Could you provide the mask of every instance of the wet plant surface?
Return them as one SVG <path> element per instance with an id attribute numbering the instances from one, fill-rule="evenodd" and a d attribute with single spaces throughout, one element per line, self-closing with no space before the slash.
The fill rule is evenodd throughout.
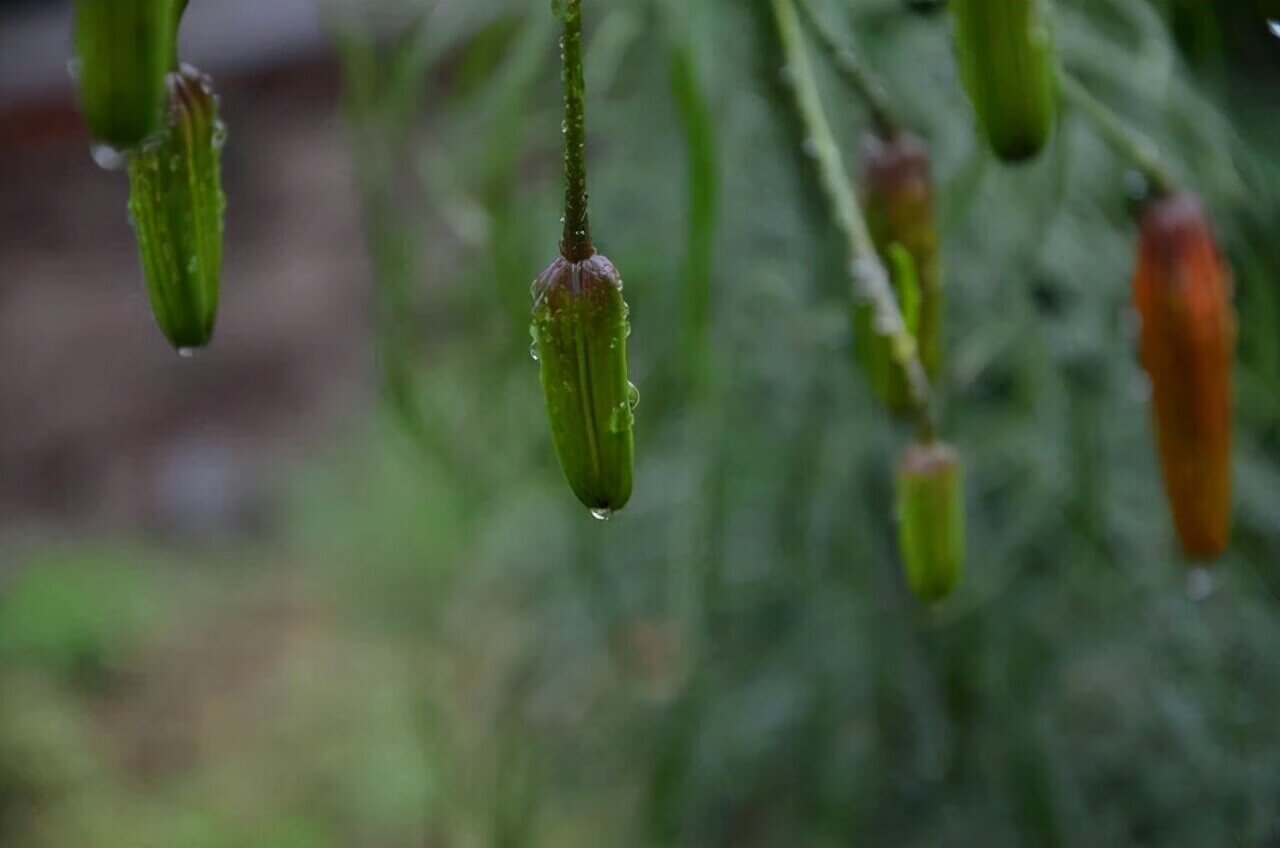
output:
<path id="1" fill-rule="evenodd" d="M 203 356 L 180 362 L 150 323 L 118 175 L 100 173 L 72 132 L 6 151 L 0 206 L 0 487 L 5 525 L 0 583 L 0 844 L 20 848 L 175 846 L 558 846 L 1268 846 L 1277 836 L 1280 541 L 1280 368 L 1274 90 L 1267 49 L 1242 40 L 1213 78 L 1139 1 L 1061 11 L 1055 36 L 1061 59 L 1099 99 L 1156 142 L 1174 176 L 1204 198 L 1233 269 L 1238 325 L 1232 546 L 1210 571 L 1187 569 L 1164 496 L 1131 298 L 1138 235 L 1123 190 L 1130 166 L 1065 99 L 1039 158 L 1007 169 L 988 152 L 957 74 L 946 18 L 910 15 L 900 2 L 812 3 L 820 19 L 879 72 L 900 120 L 929 144 L 947 301 L 936 425 L 963 458 L 968 557 L 955 595 L 932 609 L 911 597 L 899 560 L 893 464 L 912 432 L 886 414 L 855 362 L 846 246 L 821 192 L 767 3 L 587 2 L 586 57 L 593 226 L 627 280 L 630 379 L 642 388 L 632 500 L 610 523 L 591 521 L 558 467 L 530 343 L 529 285 L 561 235 L 561 100 L 555 20 L 546 5 L 474 0 L 395 41 L 336 17 L 346 99 L 313 67 L 263 80 L 218 79 L 228 124 L 226 263 L 217 343 Z M 868 116 L 812 44 L 815 80 L 850 178 Z"/>

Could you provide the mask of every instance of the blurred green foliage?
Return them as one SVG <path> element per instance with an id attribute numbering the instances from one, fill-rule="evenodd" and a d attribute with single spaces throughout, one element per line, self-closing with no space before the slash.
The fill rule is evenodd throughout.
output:
<path id="1" fill-rule="evenodd" d="M 970 562 L 956 598 L 933 612 L 909 599 L 896 561 L 889 461 L 901 439 L 854 368 L 842 259 L 786 96 L 764 2 L 623 0 L 586 6 L 593 215 L 597 241 L 622 270 L 633 310 L 632 377 L 640 387 L 636 496 L 611 524 L 590 521 L 565 487 L 553 457 L 528 346 L 528 282 L 554 255 L 559 227 L 559 97 L 554 24 L 547 4 L 486 0 L 402 8 L 374 23 L 335 1 L 327 11 L 348 72 L 350 135 L 379 290 L 381 359 L 389 404 L 349 453 L 298 476 L 284 538 L 239 556 L 257 568 L 217 569 L 213 554 L 56 551 L 34 557 L 0 588 L 0 844 L 23 848 L 280 846 L 985 846 L 1271 846 L 1280 838 L 1280 604 L 1280 292 L 1277 59 L 1261 21 L 1216 3 L 1221 75 L 1196 76 L 1155 7 L 1141 0 L 1057 4 L 1062 62 L 1167 151 L 1175 174 L 1207 197 L 1235 265 L 1240 313 L 1237 539 L 1203 599 L 1177 556 L 1154 456 L 1128 306 L 1134 232 L 1126 206 L 1126 168 L 1069 112 L 1038 162 L 1011 170 L 989 159 L 958 85 L 945 18 L 909 15 L 899 0 L 817 4 L 881 73 L 908 124 L 931 142 L 940 189 L 949 310 L 944 430 L 966 458 Z M 866 116 L 828 74 L 824 98 L 850 154 Z"/>

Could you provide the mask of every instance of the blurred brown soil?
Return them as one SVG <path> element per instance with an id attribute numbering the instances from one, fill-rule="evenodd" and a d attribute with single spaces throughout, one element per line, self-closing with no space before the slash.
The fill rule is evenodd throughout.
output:
<path id="1" fill-rule="evenodd" d="M 125 207 L 127 179 L 94 166 L 67 90 L 63 98 L 0 111 L 0 530 L 38 526 L 94 530 L 144 527 L 181 535 L 237 534 L 265 528 L 279 473 L 307 447 L 332 443 L 352 427 L 368 400 L 367 267 L 338 108 L 338 72 L 328 61 L 306 61 L 261 77 L 219 80 L 224 114 L 231 133 L 223 168 L 229 202 L 222 306 L 214 345 L 191 361 L 178 358 L 152 324 Z"/>

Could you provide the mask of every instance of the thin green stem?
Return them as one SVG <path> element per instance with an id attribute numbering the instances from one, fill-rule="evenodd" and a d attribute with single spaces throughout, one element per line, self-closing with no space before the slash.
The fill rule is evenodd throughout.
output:
<path id="1" fill-rule="evenodd" d="M 1162 194 L 1169 194 L 1175 191 L 1176 184 L 1163 163 L 1158 147 L 1148 138 L 1128 125 L 1119 115 L 1093 96 L 1082 83 L 1066 71 L 1061 71 L 1060 76 L 1061 90 L 1066 100 L 1081 114 L 1093 124 L 1096 131 L 1118 154 L 1130 160 L 1145 177 L 1156 192 Z"/>
<path id="2" fill-rule="evenodd" d="M 921 440 L 931 441 L 936 431 L 931 408 L 931 386 L 918 354 L 915 339 L 907 329 L 887 271 L 877 253 L 866 223 L 852 192 L 839 149 L 823 108 L 805 46 L 799 20 L 793 0 L 771 0 L 786 63 L 786 77 L 790 83 L 800 117 L 807 133 L 806 149 L 816 158 L 820 178 L 835 224 L 847 241 L 850 254 L 849 270 L 855 298 L 870 304 L 874 310 L 874 330 L 889 339 L 895 367 L 901 371 L 908 387 L 912 410 Z"/>
<path id="3" fill-rule="evenodd" d="M 841 78 L 864 102 L 876 126 L 877 132 L 885 137 L 892 137 L 900 127 L 890 96 L 875 76 L 862 62 L 860 57 L 849 48 L 841 45 L 818 17 L 813 5 L 813 0 L 797 0 L 800 9 L 811 30 Z"/>
<path id="4" fill-rule="evenodd" d="M 564 97 L 565 183 L 565 210 L 561 254 L 568 261 L 580 263 L 594 254 L 589 228 L 586 151 L 585 85 L 582 26 L 582 0 L 555 0 L 563 25 L 562 49 Z"/>

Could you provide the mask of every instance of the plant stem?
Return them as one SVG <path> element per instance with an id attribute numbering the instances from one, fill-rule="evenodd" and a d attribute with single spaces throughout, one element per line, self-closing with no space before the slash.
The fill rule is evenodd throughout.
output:
<path id="1" fill-rule="evenodd" d="M 908 387 L 913 414 L 921 440 L 932 441 L 935 429 L 931 407 L 931 386 L 919 356 L 915 340 L 906 327 L 886 270 L 877 253 L 865 221 L 852 192 L 837 143 L 823 109 L 805 47 L 793 0 L 771 0 L 786 63 L 786 75 L 794 95 L 797 109 L 807 134 L 806 147 L 816 160 L 822 185 L 836 225 L 847 241 L 850 254 L 849 270 L 855 298 L 870 303 L 874 311 L 874 330 L 890 339 L 894 364 L 903 374 Z"/>
<path id="2" fill-rule="evenodd" d="M 581 9 L 583 0 L 557 0 L 563 26 L 562 49 L 564 97 L 565 180 L 566 184 L 564 226 L 561 248 L 562 257 L 571 262 L 580 262 L 594 255 L 589 226 L 586 157 L 585 85 L 583 55 Z"/>
<path id="3" fill-rule="evenodd" d="M 1092 123 L 1100 136 L 1120 155 L 1129 159 L 1146 178 L 1157 193 L 1166 195 L 1176 191 L 1176 184 L 1162 162 L 1160 153 L 1154 142 L 1131 127 L 1115 112 L 1094 97 L 1081 82 L 1063 70 L 1060 74 L 1061 89 L 1066 100 Z"/>
<path id="4" fill-rule="evenodd" d="M 800 9 L 811 30 L 843 81 L 863 100 L 870 113 L 879 134 L 887 138 L 895 134 L 900 127 L 890 97 L 877 78 L 863 64 L 859 56 L 850 49 L 839 44 L 829 29 L 822 25 L 813 7 L 813 0 L 797 0 Z"/>

